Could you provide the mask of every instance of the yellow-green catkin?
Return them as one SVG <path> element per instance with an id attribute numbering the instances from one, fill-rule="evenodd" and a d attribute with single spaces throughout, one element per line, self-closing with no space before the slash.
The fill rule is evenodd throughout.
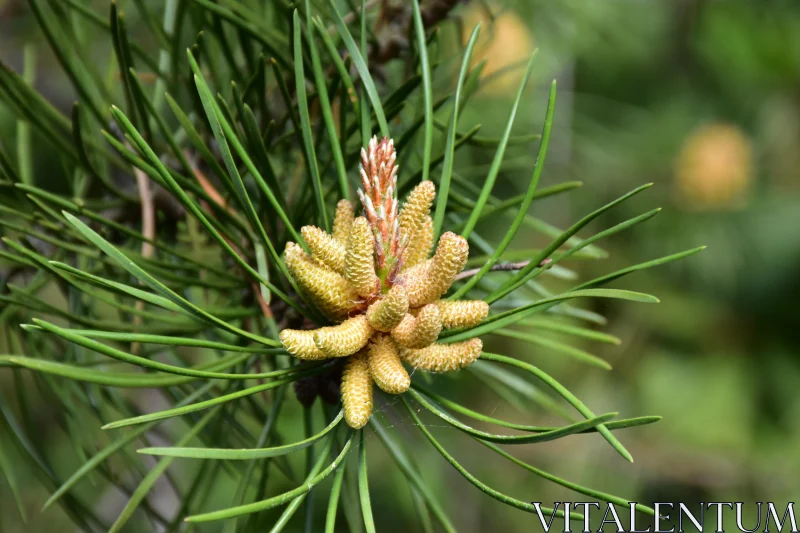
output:
<path id="1" fill-rule="evenodd" d="M 367 310 L 367 317 L 371 326 L 377 330 L 383 332 L 389 332 L 399 324 L 403 319 L 409 308 L 407 295 L 404 287 L 395 284 L 386 295 L 373 303 Z"/>
<path id="2" fill-rule="evenodd" d="M 433 258 L 408 270 L 402 277 L 405 286 L 409 297 L 409 306 L 415 307 L 435 301 L 450 288 L 457 274 L 463 270 L 469 255 L 469 249 L 467 241 L 462 237 L 451 232 L 446 232 L 441 236 Z"/>
<path id="3" fill-rule="evenodd" d="M 300 229 L 302 235 L 312 253 L 313 259 L 338 273 L 343 273 L 345 257 L 345 245 L 337 240 L 320 228 L 313 226 L 305 226 Z"/>
<path id="4" fill-rule="evenodd" d="M 332 237 L 337 241 L 346 247 L 351 226 L 354 219 L 354 207 L 348 200 L 342 199 L 337 204 L 333 224 L 333 230 Z"/>
<path id="5" fill-rule="evenodd" d="M 391 394 L 400 394 L 406 392 L 410 386 L 410 378 L 401 361 L 396 347 L 389 337 L 385 335 L 379 335 L 372 339 L 369 350 L 369 367 L 372 377 L 380 389 Z"/>
<path id="6" fill-rule="evenodd" d="M 479 300 L 438 300 L 436 303 L 440 312 L 443 327 L 448 328 L 472 327 L 478 325 L 488 316 L 489 306 L 485 301 Z"/>
<path id="7" fill-rule="evenodd" d="M 416 369 L 438 373 L 451 371 L 463 368 L 475 361 L 480 355 L 482 351 L 482 341 L 478 338 L 474 338 L 467 341 L 449 344 L 434 344 L 422 349 L 401 349 L 401 356 L 406 362 Z"/>
<path id="8" fill-rule="evenodd" d="M 434 230 L 433 221 L 430 216 L 426 216 L 421 226 L 415 235 L 413 239 L 408 242 L 405 252 L 403 254 L 403 269 L 407 269 L 422 263 L 428 259 L 432 251 L 434 236 Z"/>
<path id="9" fill-rule="evenodd" d="M 323 314 L 331 320 L 338 321 L 344 318 L 355 307 L 358 296 L 344 277 L 316 262 L 295 243 L 290 242 L 286 244 L 285 257 L 286 265 L 300 287 L 314 302 Z"/>
<path id="10" fill-rule="evenodd" d="M 319 349 L 314 342 L 313 336 L 316 330 L 301 330 L 284 329 L 280 333 L 279 337 L 282 344 L 289 353 L 299 359 L 308 360 L 319 360 L 328 358 L 329 356 Z"/>
<path id="11" fill-rule="evenodd" d="M 370 326 L 366 316 L 362 314 L 346 320 L 340 324 L 333 326 L 325 327 L 315 330 L 313 339 L 315 344 L 319 349 L 330 357 L 342 357 L 350 355 L 358 351 L 366 345 L 374 330 Z"/>
<path id="12" fill-rule="evenodd" d="M 402 321 L 397 327 L 392 330 L 392 337 L 399 343 L 405 347 L 417 349 L 427 347 L 437 340 L 438 336 L 442 329 L 442 322 L 440 312 L 438 306 L 434 304 L 429 304 L 424 306 L 413 316 L 410 314 L 406 314 Z"/>
<path id="13" fill-rule="evenodd" d="M 368 221 L 363 217 L 357 217 L 351 226 L 345 258 L 344 273 L 346 279 L 358 295 L 365 298 L 370 296 L 379 291 L 380 283 L 375 273 L 374 258 L 374 240 Z"/>
<path id="14" fill-rule="evenodd" d="M 368 421 L 373 409 L 373 394 L 372 387 L 373 379 L 370 373 L 367 352 L 363 351 L 350 357 L 347 362 L 343 371 L 341 381 L 341 391 L 344 416 L 348 425 L 355 429 L 362 428 Z"/>
<path id="15" fill-rule="evenodd" d="M 411 192 L 402 207 L 399 213 L 399 222 L 401 235 L 409 243 L 414 242 L 420 229 L 423 225 L 429 213 L 435 197 L 435 185 L 430 181 L 426 180 L 418 184 Z"/>

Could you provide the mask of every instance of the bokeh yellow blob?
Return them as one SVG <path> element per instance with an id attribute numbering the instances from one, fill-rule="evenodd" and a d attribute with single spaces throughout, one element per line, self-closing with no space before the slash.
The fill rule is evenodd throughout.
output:
<path id="1" fill-rule="evenodd" d="M 744 132 L 734 124 L 716 123 L 701 126 L 692 132 L 685 141 L 676 161 L 675 188 L 680 203 L 693 210 L 707 210 L 730 209 L 743 206 L 747 200 L 752 174 L 752 149 L 750 141 Z"/>
<path id="2" fill-rule="evenodd" d="M 490 8 L 494 16 L 493 21 L 488 12 L 477 2 L 471 2 L 463 14 L 463 42 L 466 44 L 475 26 L 481 23 L 481 31 L 473 53 L 472 67 L 477 66 L 482 60 L 487 61 L 482 73 L 484 79 L 516 63 L 518 67 L 502 73 L 481 89 L 484 94 L 495 95 L 514 94 L 520 84 L 526 63 L 535 46 L 533 37 L 529 29 L 515 11 L 491 3 Z"/>

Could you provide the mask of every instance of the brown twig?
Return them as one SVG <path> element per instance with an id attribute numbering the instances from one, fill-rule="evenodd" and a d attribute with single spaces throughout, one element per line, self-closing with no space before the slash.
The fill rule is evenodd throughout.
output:
<path id="1" fill-rule="evenodd" d="M 230 213 L 235 214 L 229 207 L 226 201 L 200 170 L 192 159 L 188 151 L 183 153 L 191 166 L 196 179 L 197 179 L 205 193 L 218 205 Z"/>
<path id="2" fill-rule="evenodd" d="M 141 206 L 142 228 L 142 234 L 146 239 L 141 242 L 141 254 L 144 258 L 148 259 L 152 257 L 154 250 L 152 242 L 155 238 L 156 224 L 155 212 L 152 193 L 149 179 L 145 173 L 134 166 L 134 174 L 136 181 L 138 194 L 140 198 Z"/>
<path id="3" fill-rule="evenodd" d="M 490 272 L 501 271 L 514 271 L 524 269 L 531 261 L 519 261 L 521 262 L 504 263 L 494 264 L 489 270 Z M 473 268 L 475 269 L 466 270 L 462 272 L 455 277 L 455 281 L 472 277 L 480 272 L 481 268 Z M 548 258 L 539 263 L 539 266 L 544 266 L 551 262 L 552 260 Z"/>
<path id="4" fill-rule="evenodd" d="M 186 150 L 184 154 L 191 167 L 195 177 L 198 181 L 203 189 L 212 201 L 231 214 L 235 215 L 233 208 L 227 203 L 223 197 L 210 181 L 205 176 L 198 166 L 193 156 Z M 251 281 L 250 286 L 254 296 L 264 316 L 269 320 L 274 319 L 272 311 L 269 305 L 265 300 L 261 293 L 260 284 L 256 281 Z M 232 248 L 236 253 L 241 254 L 241 247 L 230 241 L 227 237 L 223 236 L 223 238 Z M 261 395 L 265 402 L 268 402 L 268 391 L 262 391 Z M 261 361 L 256 361 L 256 371 L 261 373 Z M 250 330 L 248 321 L 245 327 L 246 330 Z M 258 383 L 264 383 L 264 379 L 258 379 Z M 207 202 L 201 200 L 204 205 Z"/>
<path id="5" fill-rule="evenodd" d="M 153 256 L 154 250 L 154 246 L 151 242 L 155 240 L 156 226 L 156 221 L 152 190 L 149 178 L 143 171 L 136 167 L 133 167 L 134 176 L 136 181 L 138 195 L 140 200 L 142 232 L 143 238 L 141 245 L 141 254 L 144 259 L 149 259 Z M 131 345 L 131 353 L 138 354 L 140 347 L 140 343 L 134 341 Z M 144 310 L 144 300 L 136 300 L 135 309 L 140 312 Z M 136 327 L 142 323 L 142 317 L 136 314 L 133 321 Z M 133 150 L 128 143 L 127 148 Z"/>
<path id="6" fill-rule="evenodd" d="M 261 309 L 265 317 L 269 318 L 273 318 L 273 314 L 269 306 L 263 297 L 261 293 L 260 287 L 257 282 L 253 281 L 251 285 L 252 290 Z"/>
<path id="7" fill-rule="evenodd" d="M 218 191 L 197 166 L 188 152 L 185 152 L 186 157 L 192 167 L 193 173 L 203 189 L 216 204 L 232 214 L 235 214 L 233 210 Z M 253 280 L 251 287 L 260 308 L 265 317 L 269 318 L 273 318 L 273 314 L 268 304 L 263 297 L 261 293 L 259 283 Z M 241 254 L 241 248 L 223 236 L 226 241 L 236 252 Z"/>

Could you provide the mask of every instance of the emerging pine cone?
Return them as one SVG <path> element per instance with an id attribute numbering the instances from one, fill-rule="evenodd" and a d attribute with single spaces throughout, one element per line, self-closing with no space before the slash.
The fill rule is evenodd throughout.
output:
<path id="1" fill-rule="evenodd" d="M 442 234 L 432 256 L 434 234 L 430 211 L 436 196 L 433 182 L 423 181 L 410 193 L 402 208 L 398 208 L 396 152 L 392 140 L 373 137 L 366 150 L 362 149 L 361 174 L 363 189 L 358 191 L 365 215 L 356 218 L 353 206 L 346 199 L 338 202 L 332 236 L 317 227 L 307 226 L 301 230 L 311 255 L 295 243 L 288 243 L 285 252 L 287 265 L 299 286 L 334 325 L 312 330 L 282 330 L 280 339 L 286 349 L 297 358 L 312 360 L 347 357 L 340 384 L 345 419 L 352 428 L 360 428 L 366 424 L 372 412 L 372 382 L 389 394 L 401 394 L 410 388 L 410 377 L 402 361 L 417 369 L 433 372 L 456 370 L 472 363 L 481 354 L 482 344 L 479 339 L 449 344 L 434 344 L 443 328 L 468 327 L 479 324 L 488 315 L 488 304 L 480 300 L 441 300 L 465 265 L 470 251 L 465 238 L 450 232 Z"/>

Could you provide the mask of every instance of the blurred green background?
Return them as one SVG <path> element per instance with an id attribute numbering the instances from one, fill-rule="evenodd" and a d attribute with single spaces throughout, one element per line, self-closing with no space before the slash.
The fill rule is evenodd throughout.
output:
<path id="1" fill-rule="evenodd" d="M 559 79 L 554 143 L 543 178 L 543 186 L 578 179 L 584 187 L 535 204 L 536 214 L 561 228 L 644 182 L 655 186 L 595 222 L 587 235 L 660 205 L 660 216 L 600 244 L 611 253 L 607 260 L 569 264 L 584 278 L 703 244 L 709 249 L 688 259 L 629 277 L 615 286 L 656 294 L 663 303 L 651 307 L 604 299 L 595 310 L 609 320 L 601 329 L 622 339 L 620 346 L 588 342 L 580 347 L 608 360 L 615 367 L 608 373 L 508 339 L 490 339 L 489 348 L 536 363 L 559 378 L 597 412 L 619 411 L 622 416 L 663 415 L 661 423 L 619 433 L 637 461 L 628 465 L 600 438 L 580 437 L 514 448 L 520 458 L 568 479 L 641 502 L 666 501 L 787 501 L 800 495 L 800 330 L 796 300 L 800 297 L 800 3 L 795 1 L 609 0 L 603 2 L 530 0 L 492 4 L 470 3 L 454 11 L 467 33 L 478 19 L 485 23 L 477 56 L 486 60 L 484 85 L 467 108 L 459 125 L 462 131 L 481 123 L 481 135 L 495 135 L 503 126 L 519 81 L 519 71 L 505 68 L 525 60 L 533 47 L 541 49 L 531 92 L 518 117 L 515 133 L 538 132 L 549 80 Z M 534 516 L 509 509 L 470 486 L 425 443 L 419 441 L 417 456 L 460 531 L 530 531 L 539 529 Z M 66 111 L 74 97 L 23 2 L 0 0 L 0 58 L 21 69 L 23 42 L 38 43 L 37 88 Z M 455 437 L 453 429 L 433 428 L 477 477 L 525 501 L 579 501 L 585 498 L 534 477 L 496 456 L 489 459 L 476 444 Z M 388 531 L 411 510 L 407 489 L 398 494 L 401 477 L 376 445 L 371 447 L 373 502 L 378 523 Z M 0 480 L 0 532 L 45 531 L 63 527 L 56 509 L 35 517 L 46 495 L 31 478 L 24 490 L 33 523 L 23 530 L 7 487 Z M 504 419 L 525 420 L 520 412 L 476 381 L 465 384 L 438 377 L 434 384 L 468 406 Z M 498 194 L 505 197 L 524 191 L 536 146 L 526 145 L 508 151 L 521 167 L 500 176 Z M 481 186 L 481 166 L 488 168 L 493 151 L 477 149 L 462 153 L 455 167 Z M 59 163 L 34 143 L 37 183 L 59 189 L 47 176 Z M 0 138 L 12 139 L 16 122 L 0 107 Z M 442 38 L 454 47 L 467 38 L 451 23 Z M 481 226 L 484 236 L 499 238 L 503 224 Z M 79 463 L 65 457 L 65 473 Z M 123 503 L 117 497 L 109 505 L 117 509 Z"/>

